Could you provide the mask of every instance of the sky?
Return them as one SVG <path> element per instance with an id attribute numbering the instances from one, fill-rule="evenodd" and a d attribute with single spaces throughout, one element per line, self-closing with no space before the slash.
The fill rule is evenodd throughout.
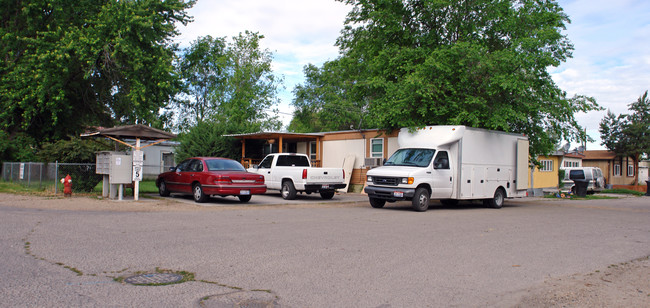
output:
<path id="1" fill-rule="evenodd" d="M 615 114 L 628 113 L 628 105 L 638 99 L 645 91 L 650 90 L 650 0 L 559 0 L 559 4 L 572 21 L 564 32 L 574 45 L 573 58 L 556 68 L 550 67 L 549 71 L 559 88 L 567 92 L 567 96 L 584 95 L 592 97 L 606 110 L 576 114 L 576 119 L 596 141 L 587 145 L 588 150 L 605 149 L 600 143 L 598 128 L 601 120 L 609 109 Z M 275 74 L 284 77 L 284 87 L 280 92 L 280 116 L 286 126 L 290 121 L 293 110 L 291 103 L 293 96 L 292 91 L 296 85 L 304 83 L 303 67 L 310 63 L 320 67 L 325 61 L 336 59 L 339 51 L 335 44 L 351 6 L 332 0 L 240 0 L 236 1 L 216 0 L 199 0 L 189 12 L 195 20 L 186 26 L 178 27 L 181 34 L 175 38 L 181 47 L 188 47 L 190 43 L 199 37 L 210 35 L 214 37 L 232 37 L 247 30 L 260 33 L 265 36 L 260 45 L 274 54 L 273 67 Z M 579 145 L 574 143 L 572 149 Z"/>

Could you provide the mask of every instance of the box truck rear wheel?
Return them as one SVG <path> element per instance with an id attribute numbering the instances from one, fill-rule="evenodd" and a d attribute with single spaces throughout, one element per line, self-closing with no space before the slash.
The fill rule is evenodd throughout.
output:
<path id="1" fill-rule="evenodd" d="M 428 209 L 429 205 L 429 196 L 430 198 L 429 191 L 425 188 L 421 187 L 416 189 L 415 193 L 412 200 L 412 207 L 415 211 L 422 212 L 426 211 Z"/>
<path id="2" fill-rule="evenodd" d="M 497 190 L 496 190 L 493 198 L 484 200 L 484 204 L 489 207 L 493 208 L 498 209 L 502 208 L 506 195 L 505 196 L 505 191 L 501 188 L 497 188 Z"/>
<path id="3" fill-rule="evenodd" d="M 372 207 L 375 208 L 383 208 L 386 202 L 386 200 L 374 198 L 369 198 L 369 201 Z"/>

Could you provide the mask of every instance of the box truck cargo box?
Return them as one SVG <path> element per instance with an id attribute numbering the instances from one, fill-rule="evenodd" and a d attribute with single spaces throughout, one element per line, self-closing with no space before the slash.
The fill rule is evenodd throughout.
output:
<path id="1" fill-rule="evenodd" d="M 482 200 L 485 205 L 495 208 L 501 208 L 505 198 L 525 197 L 528 186 L 529 146 L 528 138 L 524 135 L 459 126 L 428 126 L 412 132 L 405 128 L 401 130 L 398 136 L 399 149 L 385 162 L 384 166 L 369 170 L 367 174 L 367 185 L 365 189 L 372 207 L 381 208 L 387 202 L 410 200 L 414 209 L 418 211 L 427 211 L 430 199 L 440 200 L 444 204 L 456 204 L 460 200 Z"/>

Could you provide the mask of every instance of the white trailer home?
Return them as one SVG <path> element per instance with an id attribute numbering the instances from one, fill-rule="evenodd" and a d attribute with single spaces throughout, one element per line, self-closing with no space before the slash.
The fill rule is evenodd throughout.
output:
<path id="1" fill-rule="evenodd" d="M 461 200 L 483 200 L 486 205 L 496 208 L 502 207 L 505 198 L 525 197 L 528 185 L 529 140 L 523 135 L 459 126 L 428 126 L 413 132 L 403 128 L 398 135 L 399 149 L 385 162 L 384 166 L 367 171 L 367 186 L 365 190 L 373 207 L 382 208 L 386 202 L 392 202 L 411 199 L 413 208 L 418 211 L 426 211 L 430 199 L 437 199 L 444 203 L 453 204 Z"/>

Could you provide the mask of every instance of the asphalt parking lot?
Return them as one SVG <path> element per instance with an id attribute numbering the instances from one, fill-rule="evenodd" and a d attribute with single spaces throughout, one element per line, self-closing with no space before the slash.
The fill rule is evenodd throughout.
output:
<path id="1" fill-rule="evenodd" d="M 305 196 L 288 205 L 280 196 L 254 196 L 250 205 L 216 199 L 198 206 L 189 198 L 151 199 L 137 204 L 84 198 L 61 199 L 4 197 L 0 201 L 0 257 L 3 261 L 0 267 L 0 302 L 9 307 L 99 306 L 178 307 L 237 307 L 254 306 L 279 307 L 460 307 L 516 306 L 521 298 L 548 280 L 578 273 L 593 273 L 609 266 L 650 255 L 650 200 L 646 197 L 609 200 L 548 200 L 537 198 L 510 200 L 499 210 L 483 208 L 479 203 L 447 208 L 434 202 L 427 213 L 412 212 L 408 203 L 387 204 L 383 209 L 372 209 L 362 195 L 338 195 L 331 201 L 319 200 L 319 195 Z M 192 274 L 193 278 L 184 283 L 161 286 L 138 286 L 123 282 L 125 278 L 158 270 Z M 639 287 L 646 300 L 650 290 Z M 103 207 L 127 207 L 114 212 Z"/>
<path id="2" fill-rule="evenodd" d="M 250 201 L 242 204 L 237 197 L 231 196 L 226 197 L 214 196 L 204 203 L 197 204 L 201 206 L 231 206 L 240 204 L 241 205 L 283 205 L 311 203 L 320 203 L 324 204 L 341 203 L 345 203 L 368 202 L 368 197 L 363 194 L 348 193 L 344 194 L 338 193 L 330 200 L 325 200 L 321 198 L 320 194 L 316 193 L 309 194 L 303 193 L 298 193 L 295 200 L 286 200 L 282 198 L 279 191 L 270 191 L 262 195 L 253 195 Z M 172 194 L 169 198 L 179 202 L 195 203 L 191 196 L 184 195 Z M 151 194 L 150 197 L 158 197 L 158 194 Z"/>

